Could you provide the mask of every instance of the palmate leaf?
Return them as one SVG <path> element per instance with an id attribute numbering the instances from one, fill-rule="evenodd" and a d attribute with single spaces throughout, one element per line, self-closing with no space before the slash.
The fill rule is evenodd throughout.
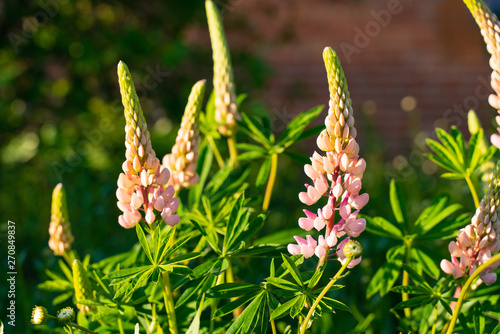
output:
<path id="1" fill-rule="evenodd" d="M 426 295 L 424 296 L 419 296 L 411 298 L 405 301 L 400 302 L 396 305 L 393 307 L 396 309 L 402 309 L 409 308 L 418 307 L 424 304 L 426 304 L 432 301 L 433 299 L 434 298 Z"/>
<path id="2" fill-rule="evenodd" d="M 334 310 L 335 309 L 344 311 L 351 312 L 350 308 L 346 305 L 343 303 L 339 301 L 325 296 L 326 297 L 323 297 L 320 303 L 323 304 L 327 305 L 330 310 Z"/>
<path id="3" fill-rule="evenodd" d="M 261 131 L 264 127 L 255 119 L 251 116 L 245 113 L 241 113 L 242 121 L 238 121 L 241 130 L 257 142 L 261 144 L 265 148 L 270 151 L 275 142 L 271 142 L 267 136 Z"/>
<path id="4" fill-rule="evenodd" d="M 366 227 L 367 231 L 373 234 L 398 240 L 403 240 L 403 234 L 400 229 L 399 229 L 394 225 L 392 223 L 381 217 L 369 217 L 364 215 L 360 215 L 360 217 L 365 218 L 367 222 Z"/>
<path id="5" fill-rule="evenodd" d="M 269 277 L 265 280 L 270 284 L 284 290 L 295 291 L 301 291 L 302 287 L 296 284 L 281 278 L 277 277 Z"/>
<path id="6" fill-rule="evenodd" d="M 254 322 L 256 313 L 257 313 L 264 299 L 265 292 L 263 291 L 257 295 L 254 299 L 245 309 L 235 320 L 225 333 L 228 334 L 235 334 L 240 332 L 245 333 L 251 333 L 252 322 L 253 323 L 253 329 L 258 323 Z"/>
<path id="7" fill-rule="evenodd" d="M 413 226 L 413 230 L 419 234 L 419 235 L 423 234 L 431 229 L 447 217 L 461 208 L 460 204 L 454 204 L 447 206 L 449 200 L 449 196 L 445 195 L 440 195 L 434 199 L 430 205 L 425 209 L 422 212 Z"/>
<path id="8" fill-rule="evenodd" d="M 298 140 L 303 132 L 306 126 L 310 124 L 323 110 L 324 106 L 318 106 L 306 111 L 301 113 L 289 122 L 279 141 L 277 145 L 278 146 L 284 149 L 288 148 Z"/>
<path id="9" fill-rule="evenodd" d="M 427 139 L 427 143 L 430 148 L 435 152 L 435 156 L 429 155 L 426 156 L 442 167 L 452 172 L 455 172 L 463 174 L 464 171 L 458 161 L 454 156 L 454 153 L 449 151 L 442 145 L 435 141 L 431 139 Z M 436 157 L 436 160 L 430 157 Z"/>
<path id="10" fill-rule="evenodd" d="M 277 319 L 282 317 L 285 316 L 292 306 L 298 303 L 299 299 L 301 296 L 299 295 L 288 301 L 282 304 L 272 312 L 271 316 L 271 320 Z"/>
<path id="11" fill-rule="evenodd" d="M 399 276 L 401 271 L 403 259 L 406 251 L 406 246 L 403 244 L 394 247 L 388 251 L 387 258 L 387 263 L 384 263 L 377 271 L 370 282 L 367 289 L 367 298 L 369 298 L 379 291 L 382 297 L 389 292 L 392 287 L 395 283 Z"/>
<path id="12" fill-rule="evenodd" d="M 297 267 L 290 257 L 285 254 L 282 254 L 282 258 L 286 267 L 288 271 L 299 286 L 303 286 L 304 284 L 300 273 Z"/>
<path id="13" fill-rule="evenodd" d="M 428 253 L 423 247 L 412 247 L 410 254 L 411 263 L 417 263 L 421 265 L 423 271 L 431 277 L 435 279 L 439 278 L 441 272 L 439 267 L 437 266 L 435 261 Z"/>
<path id="14" fill-rule="evenodd" d="M 226 304 L 217 310 L 214 315 L 214 318 L 221 317 L 232 312 L 242 306 L 246 304 L 250 301 L 254 299 L 260 292 L 256 291 L 243 296 L 242 296 L 227 304 Z"/>

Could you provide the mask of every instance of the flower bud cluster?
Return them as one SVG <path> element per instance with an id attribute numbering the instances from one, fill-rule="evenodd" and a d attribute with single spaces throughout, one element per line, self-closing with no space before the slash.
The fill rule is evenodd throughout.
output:
<path id="1" fill-rule="evenodd" d="M 498 110 L 499 114 L 500 114 L 500 22 L 497 17 L 482 0 L 464 0 L 465 3 L 475 19 L 480 29 L 488 50 L 491 55 L 490 62 L 490 66 L 492 70 L 491 81 L 491 85 L 495 92 L 496 93 L 489 96 L 489 102 L 492 107 Z M 493 134 L 491 137 L 491 143 L 500 149 L 500 134 Z M 497 114 L 496 120 L 498 125 L 497 131 L 500 132 L 500 115 Z"/>
<path id="2" fill-rule="evenodd" d="M 55 255 L 61 256 L 71 249 L 71 245 L 74 240 L 71 230 L 70 221 L 69 223 L 66 196 L 66 192 L 61 182 L 54 189 L 52 194 L 51 217 L 49 232 L 50 237 L 49 242 L 49 246 L 53 251 Z"/>
<path id="3" fill-rule="evenodd" d="M 174 196 L 175 192 L 174 187 L 168 184 L 170 177 L 170 173 L 168 169 L 161 165 L 152 147 L 147 125 L 128 68 L 124 63 L 120 62 L 118 66 L 118 72 L 122 101 L 125 109 L 126 127 L 125 125 L 126 139 L 125 143 L 126 149 L 126 161 L 122 164 L 123 173 L 120 174 L 117 182 L 118 186 L 116 193 L 118 200 L 117 205 L 123 213 L 119 218 L 119 224 L 126 228 L 132 228 L 137 223 L 143 220 L 150 224 L 156 221 L 158 213 L 167 225 L 175 226 L 179 221 L 179 216 L 175 213 L 180 201 Z"/>
<path id="4" fill-rule="evenodd" d="M 240 119 L 237 110 L 237 106 L 234 81 L 230 55 L 225 36 L 220 15 L 215 3 L 211 0 L 207 0 L 205 4 L 210 35 L 213 53 L 214 69 L 213 81 L 215 98 L 215 119 L 219 125 L 219 133 L 225 136 L 231 136 L 234 132 L 237 125 L 235 119 Z"/>
<path id="5" fill-rule="evenodd" d="M 332 48 L 325 48 L 323 53 L 330 89 L 330 99 L 328 115 L 325 121 L 326 129 L 321 132 L 317 139 L 317 145 L 325 153 L 321 154 L 315 152 L 311 158 L 311 164 L 305 165 L 304 169 L 307 176 L 313 181 L 312 185 L 306 184 L 306 191 L 299 194 L 299 200 L 306 205 L 312 205 L 316 203 L 322 198 L 326 198 L 326 203 L 314 213 L 304 209 L 306 217 L 300 218 L 298 223 L 300 227 L 308 231 L 314 228 L 319 231 L 325 230 L 324 235 L 320 235 L 317 241 L 309 234 L 306 239 L 295 237 L 297 244 L 288 244 L 288 249 L 291 254 L 303 254 L 307 258 L 315 255 L 321 258 L 328 256 L 330 249 L 336 247 L 336 253 L 340 262 L 345 261 L 344 246 L 349 242 L 350 238 L 357 237 L 363 232 L 366 226 L 365 218 L 358 218 L 359 210 L 367 204 L 369 197 L 366 193 L 360 194 L 362 186 L 362 179 L 366 166 L 366 161 L 358 156 L 359 146 L 355 139 L 357 133 L 354 124 L 352 105 L 343 71 L 340 62 Z M 350 269 L 361 261 L 361 256 L 349 263 Z M 336 211 L 341 219 L 335 223 Z"/>
<path id="6" fill-rule="evenodd" d="M 458 278 L 466 275 L 470 275 L 480 266 L 490 260 L 492 256 L 500 250 L 500 243 L 498 239 L 500 229 L 499 225 L 500 207 L 500 162 L 496 167 L 493 179 L 490 184 L 488 192 L 482 200 L 473 217 L 470 224 L 458 231 L 456 241 L 449 242 L 449 249 L 451 256 L 451 262 L 447 260 L 441 260 L 441 269 L 448 274 L 453 274 L 454 278 Z M 476 284 L 477 285 L 483 282 L 488 285 L 494 283 L 497 278 L 497 274 L 490 272 L 500 266 L 500 260 L 480 273 L 480 278 Z"/>
<path id="7" fill-rule="evenodd" d="M 163 166 L 169 169 L 171 173 L 169 184 L 173 186 L 176 191 L 182 188 L 186 188 L 194 186 L 199 181 L 199 176 L 196 172 L 197 162 L 199 154 L 199 144 L 200 140 L 198 126 L 198 116 L 203 100 L 206 80 L 200 80 L 192 88 L 177 136 L 175 145 L 173 146 L 171 154 L 165 155 L 163 159 Z"/>

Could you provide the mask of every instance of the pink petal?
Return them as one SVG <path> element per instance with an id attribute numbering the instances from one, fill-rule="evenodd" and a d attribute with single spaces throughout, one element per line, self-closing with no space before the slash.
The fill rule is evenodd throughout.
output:
<path id="1" fill-rule="evenodd" d="M 287 247 L 288 252 L 292 255 L 295 255 L 300 254 L 300 246 L 295 244 L 289 244 Z"/>
<path id="2" fill-rule="evenodd" d="M 306 192 L 300 192 L 299 195 L 299 200 L 303 203 L 307 205 L 311 205 L 314 204 L 314 203 L 308 195 L 308 193 Z"/>
<path id="3" fill-rule="evenodd" d="M 453 265 L 451 262 L 445 259 L 443 259 L 440 264 L 441 269 L 447 274 L 451 274 L 454 266 Z"/>

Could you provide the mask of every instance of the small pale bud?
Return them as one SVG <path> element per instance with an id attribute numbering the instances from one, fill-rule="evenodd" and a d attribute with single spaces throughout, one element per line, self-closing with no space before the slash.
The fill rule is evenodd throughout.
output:
<path id="1" fill-rule="evenodd" d="M 354 240 L 350 240 L 344 247 L 343 251 L 344 255 L 348 258 L 354 259 L 360 257 L 362 254 L 362 247 L 360 243 Z"/>

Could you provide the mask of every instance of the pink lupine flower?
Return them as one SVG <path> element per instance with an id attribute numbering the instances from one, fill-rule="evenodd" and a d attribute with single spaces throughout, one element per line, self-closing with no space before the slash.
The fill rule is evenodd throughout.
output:
<path id="1" fill-rule="evenodd" d="M 120 62 L 118 66 L 118 72 L 122 101 L 125 109 L 126 127 L 125 125 L 126 139 L 125 143 L 126 149 L 126 160 L 122 165 L 123 172 L 119 175 L 116 194 L 118 201 L 117 206 L 123 213 L 118 220 L 119 224 L 125 228 L 133 228 L 140 220 L 152 225 L 160 215 L 167 225 L 175 226 L 179 221 L 179 217 L 175 213 L 179 204 L 179 200 L 173 196 L 175 192 L 173 186 L 167 186 L 170 178 L 170 171 L 161 165 L 152 147 L 150 137 L 145 120 L 128 68 L 124 63 Z"/>
<path id="2" fill-rule="evenodd" d="M 325 197 L 327 203 L 317 210 L 317 215 L 305 209 L 306 217 L 299 218 L 299 226 L 309 232 L 313 227 L 320 232 L 324 230 L 324 234 L 319 236 L 317 243 L 309 234 L 307 240 L 296 237 L 297 243 L 288 245 L 288 249 L 291 254 L 303 254 L 307 258 L 314 254 L 324 262 L 327 258 L 331 248 L 335 247 L 340 239 L 347 235 L 338 246 L 336 252 L 339 262 L 347 259 L 342 252 L 343 246 L 353 237 L 358 237 L 364 230 L 366 226 L 366 220 L 357 217 L 360 209 L 367 204 L 369 197 L 366 193 L 360 194 L 362 186 L 362 179 L 366 166 L 366 162 L 358 156 L 359 146 L 355 140 L 356 132 L 351 102 L 345 78 L 339 61 L 334 51 L 330 48 L 325 48 L 323 54 L 327 71 L 330 93 L 330 98 L 328 115 L 325 120 L 325 128 L 317 138 L 317 145 L 324 155 L 315 151 L 311 159 L 311 164 L 304 165 L 304 172 L 312 181 L 312 185 L 306 184 L 306 191 L 299 193 L 299 200 L 306 205 L 313 205 Z M 357 258 L 350 263 L 349 268 L 353 267 L 360 262 L 362 258 Z M 341 219 L 336 223 L 337 212 Z M 310 249 L 314 243 L 315 250 Z"/>
<path id="3" fill-rule="evenodd" d="M 303 254 L 305 258 L 308 258 L 315 254 L 315 251 L 317 246 L 317 242 L 309 235 L 304 240 L 303 238 L 296 236 L 294 237 L 298 244 L 298 245 L 293 244 L 289 244 L 288 247 L 288 251 L 293 255 L 299 254 Z"/>
<path id="4" fill-rule="evenodd" d="M 459 278 L 465 275 L 470 275 L 480 266 L 490 260 L 493 254 L 497 253 L 500 249 L 500 243 L 498 239 L 500 229 L 499 225 L 500 207 L 500 163 L 497 163 L 495 171 L 487 193 L 482 200 L 473 217 L 470 224 L 458 231 L 456 241 L 451 241 L 448 248 L 451 256 L 451 261 L 445 260 L 441 260 L 441 269 L 448 274 L 453 274 L 454 278 Z M 481 282 L 490 285 L 496 281 L 496 274 L 490 272 L 500 266 L 499 260 L 480 274 L 480 278 L 476 284 L 477 287 Z"/>

